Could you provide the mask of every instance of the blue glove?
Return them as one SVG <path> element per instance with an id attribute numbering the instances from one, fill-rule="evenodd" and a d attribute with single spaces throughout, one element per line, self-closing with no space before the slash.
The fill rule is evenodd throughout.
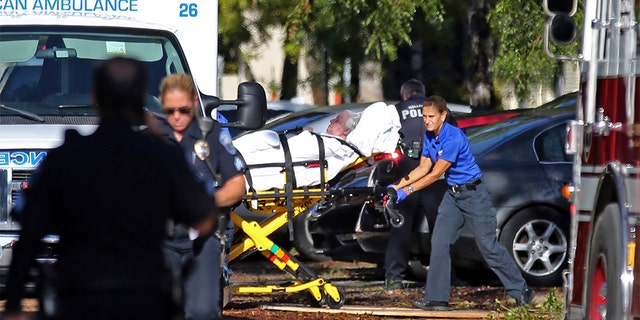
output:
<path id="1" fill-rule="evenodd" d="M 397 204 L 406 198 L 408 195 L 404 189 L 405 188 L 401 188 L 396 191 L 397 195 L 397 198 L 395 202 Z"/>
<path id="2" fill-rule="evenodd" d="M 398 203 L 406 198 L 408 194 L 405 192 L 403 188 L 396 190 L 392 184 L 391 184 L 387 186 L 387 194 L 388 200 L 393 201 L 393 203 L 397 204 Z"/>

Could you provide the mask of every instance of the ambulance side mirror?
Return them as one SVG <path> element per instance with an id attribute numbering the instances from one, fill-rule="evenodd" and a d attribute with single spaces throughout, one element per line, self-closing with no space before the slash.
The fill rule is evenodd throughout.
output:
<path id="1" fill-rule="evenodd" d="M 223 105 L 237 105 L 236 121 L 228 123 L 219 123 L 224 127 L 228 127 L 249 130 L 262 128 L 266 121 L 266 112 L 267 108 L 266 99 L 266 95 L 263 87 L 259 84 L 255 82 L 243 82 L 238 87 L 238 98 L 235 100 L 221 100 L 214 97 L 203 97 L 203 103 L 205 106 L 205 116 L 210 118 L 216 107 Z"/>

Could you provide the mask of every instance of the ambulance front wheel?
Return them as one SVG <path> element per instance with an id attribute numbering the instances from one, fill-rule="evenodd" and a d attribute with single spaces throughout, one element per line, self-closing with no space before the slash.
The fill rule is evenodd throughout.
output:
<path id="1" fill-rule="evenodd" d="M 588 271 L 586 287 L 587 293 L 587 311 L 588 319 L 600 320 L 605 319 L 625 319 L 624 304 L 624 288 L 626 284 L 622 275 L 626 272 L 624 251 L 625 245 L 622 241 L 620 236 L 611 236 L 623 234 L 621 213 L 617 203 L 609 203 L 596 219 L 589 245 L 589 252 Z"/>

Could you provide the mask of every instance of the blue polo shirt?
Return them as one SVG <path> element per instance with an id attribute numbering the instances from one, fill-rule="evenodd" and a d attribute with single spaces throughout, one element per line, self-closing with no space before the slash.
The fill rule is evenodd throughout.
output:
<path id="1" fill-rule="evenodd" d="M 445 173 L 445 177 L 449 186 L 460 185 L 477 180 L 482 174 L 469 148 L 469 142 L 466 136 L 462 130 L 446 122 L 444 122 L 440 131 L 438 139 L 436 139 L 435 134 L 429 131 L 425 132 L 425 138 L 423 143 L 422 156 L 430 158 L 435 165 L 438 159 L 442 159 L 453 163 Z"/>

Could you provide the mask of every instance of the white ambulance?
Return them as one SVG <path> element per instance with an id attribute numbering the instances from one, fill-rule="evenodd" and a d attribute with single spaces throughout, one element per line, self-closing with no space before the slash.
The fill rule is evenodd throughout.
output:
<path id="1" fill-rule="evenodd" d="M 201 114 L 205 114 L 205 103 L 216 101 L 218 72 L 217 64 L 218 4 L 216 0 L 159 1 L 147 0 L 1 0 L 0 5 L 0 247 L 0 286 L 3 286 L 11 255 L 12 245 L 17 241 L 19 225 L 12 219 L 10 213 L 22 189 L 28 187 L 28 179 L 50 149 L 62 144 L 65 129 L 72 128 L 85 135 L 94 131 L 99 121 L 90 96 L 93 67 L 102 61 L 117 56 L 132 57 L 144 62 L 149 73 L 147 108 L 161 117 L 158 95 L 158 87 L 162 78 L 171 72 L 192 74 L 201 95 Z M 224 102 L 243 106 L 238 110 L 239 122 L 234 126 L 256 127 L 247 116 L 265 108 L 264 89 L 255 83 L 240 84 L 238 100 Z M 58 241 L 54 235 L 44 239 L 40 262 L 55 261 L 50 245 Z M 208 114 L 219 102 L 208 105 Z"/>

